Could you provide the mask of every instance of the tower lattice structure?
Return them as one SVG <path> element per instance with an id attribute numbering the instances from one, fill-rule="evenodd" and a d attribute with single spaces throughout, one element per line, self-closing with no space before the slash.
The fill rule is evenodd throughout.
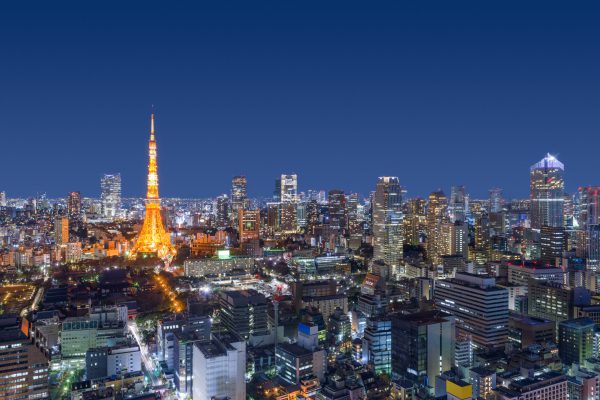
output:
<path id="1" fill-rule="evenodd" d="M 156 256 L 166 261 L 167 263 L 171 261 L 174 256 L 176 251 L 171 243 L 169 234 L 166 230 L 162 221 L 158 188 L 157 157 L 157 146 L 155 138 L 154 121 L 154 114 L 151 114 L 151 127 L 149 145 L 149 156 L 147 186 L 146 205 L 146 211 L 143 225 L 131 253 L 131 257 L 146 256 Z"/>

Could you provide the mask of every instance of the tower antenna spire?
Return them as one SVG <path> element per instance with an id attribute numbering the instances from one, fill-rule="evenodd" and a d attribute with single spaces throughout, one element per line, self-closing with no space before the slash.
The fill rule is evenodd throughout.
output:
<path id="1" fill-rule="evenodd" d="M 150 140 L 154 141 L 155 139 L 155 131 L 154 112 L 154 106 L 152 103 L 151 120 L 151 128 L 150 130 L 151 138 Z"/>

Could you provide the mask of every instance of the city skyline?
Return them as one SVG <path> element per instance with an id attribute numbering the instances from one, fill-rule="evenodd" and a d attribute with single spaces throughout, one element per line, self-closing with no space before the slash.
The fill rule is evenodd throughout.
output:
<path id="1" fill-rule="evenodd" d="M 529 198 L 531 193 L 521 196 L 505 196 L 505 188 L 491 187 L 484 193 L 480 196 L 473 195 L 465 185 L 460 185 L 452 184 L 433 188 L 429 193 L 419 194 L 411 194 L 409 188 L 401 184 L 400 179 L 400 186 L 404 192 L 408 194 L 407 199 L 413 198 L 418 199 L 426 199 L 431 193 L 440 191 L 449 194 L 457 187 L 461 187 L 469 198 L 478 200 L 483 199 L 488 199 L 491 195 L 492 191 L 499 191 L 501 198 L 508 200 Z M 366 198 L 376 192 L 376 186 L 371 190 L 359 191 L 351 189 L 343 188 L 334 185 L 326 187 L 302 187 L 295 183 L 299 186 L 297 189 L 298 194 L 313 191 L 321 191 L 326 193 L 331 190 L 340 190 L 346 194 L 357 194 Z M 100 185 L 100 189 L 97 195 L 84 195 L 81 197 L 90 198 L 96 198 L 102 201 L 104 181 L 108 178 L 111 179 L 116 176 L 119 180 L 119 191 L 121 192 L 121 172 L 104 173 L 99 179 Z M 54 199 L 65 197 L 59 194 L 53 196 L 44 191 L 38 191 L 32 194 L 22 196 L 6 194 L 6 188 L 2 191 L 7 199 L 25 199 L 43 195 L 47 198 Z M 203 196 L 162 196 L 165 198 L 182 198 L 199 199 L 216 198 L 223 195 L 231 197 L 232 193 L 231 180 L 230 182 L 229 191 L 225 190 L 222 192 L 211 195 Z M 277 188 L 278 177 L 275 177 L 274 191 L 264 193 L 248 195 L 248 199 L 266 199 L 273 198 L 275 192 L 281 189 Z M 586 184 L 574 186 L 572 193 L 565 189 L 565 195 L 575 195 L 580 188 L 593 185 Z M 137 196 L 125 193 L 122 198 L 137 199 L 135 198 L 143 199 L 144 195 Z M 547 158 L 551 158 L 558 161 L 558 157 L 554 154 L 546 153 L 541 162 Z M 233 180 L 240 178 L 244 179 L 244 184 L 247 184 L 247 175 L 237 175 L 230 178 Z M 298 173 L 293 175 L 298 180 Z M 573 186 L 567 185 L 563 181 L 564 187 Z M 386 176 L 379 176 L 378 180 Z"/>
<path id="2" fill-rule="evenodd" d="M 588 166 L 595 155 L 599 126 L 595 111 L 600 107 L 598 69 L 599 63 L 597 9 L 584 3 L 566 10 L 551 4 L 541 11 L 534 4 L 514 6 L 473 3 L 464 9 L 441 5 L 434 11 L 425 5 L 382 5 L 365 11 L 358 5 L 275 5 L 263 8 L 246 5 L 236 11 L 224 4 L 185 9 L 128 6 L 115 13 L 108 9 L 20 9 L 18 4 L 5 5 L 0 32 L 15 39 L 4 44 L 6 57 L 0 74 L 2 131 L 11 134 L 11 145 L 20 150 L 5 152 L 4 165 L 14 166 L 2 181 L 10 198 L 44 192 L 53 198 L 78 189 L 85 197 L 99 194 L 97 180 L 105 173 L 121 173 L 124 197 L 143 197 L 145 122 L 153 104 L 156 108 L 161 140 L 165 197 L 206 197 L 228 192 L 232 176 L 246 175 L 249 196 L 269 195 L 278 173 L 297 173 L 301 190 L 341 188 L 366 194 L 374 189 L 378 176 L 397 176 L 410 195 L 425 197 L 433 190 L 463 184 L 474 197 L 483 197 L 491 187 L 502 187 L 506 197 L 527 197 L 527 168 L 549 151 L 566 164 L 566 191 L 572 194 L 578 186 L 596 184 L 595 172 Z M 85 15 L 85 29 L 81 29 L 81 15 Z"/>
<path id="3" fill-rule="evenodd" d="M 502 200 L 514 200 L 530 198 L 531 194 L 527 193 L 522 196 L 505 196 L 505 191 L 503 188 L 491 187 L 484 193 L 480 196 L 474 196 L 465 185 L 458 185 L 452 184 L 433 188 L 428 194 L 411 194 L 410 189 L 400 183 L 401 189 L 407 194 L 406 199 L 426 199 L 431 193 L 440 191 L 447 195 L 451 194 L 455 187 L 459 187 L 464 190 L 469 199 L 478 200 L 490 199 L 492 191 L 499 191 Z M 298 194 L 314 191 L 320 191 L 326 194 L 332 190 L 341 190 L 345 195 L 356 194 L 367 198 L 376 192 L 377 181 L 375 187 L 371 190 L 360 191 L 344 188 L 340 188 L 334 185 L 326 187 L 303 187 L 299 186 L 297 190 Z M 43 196 L 49 199 L 54 199 L 67 198 L 72 191 L 63 196 L 59 193 L 55 196 L 49 195 L 44 191 L 39 191 L 26 195 L 19 196 L 10 194 L 4 188 L 3 192 L 7 200 L 21 200 Z M 122 175 L 118 172 L 113 173 L 107 173 L 99 177 L 98 193 L 94 195 L 81 194 L 81 198 L 88 198 L 102 200 L 103 196 L 102 188 L 107 177 L 111 179 L 115 176 L 119 178 L 119 190 L 121 190 L 120 181 Z M 232 199 L 232 189 L 230 180 L 229 191 L 225 190 L 222 192 L 211 195 L 203 196 L 160 196 L 167 199 L 171 198 L 192 199 L 205 199 L 216 198 L 224 195 Z M 267 200 L 273 198 L 273 193 L 277 191 L 277 177 L 275 179 L 274 191 L 258 194 L 248 195 L 247 199 Z M 129 194 L 125 191 L 122 195 L 122 199 L 144 199 L 145 195 L 135 195 Z M 594 185 L 577 185 L 572 192 L 565 190 L 565 195 L 576 195 L 579 189 Z M 247 175 L 236 175 L 231 179 L 242 178 L 247 181 Z M 559 159 L 555 156 L 548 153 L 542 160 L 548 157 Z M 375 179 L 379 180 L 387 176 L 381 176 Z M 391 176 L 394 178 L 400 178 L 396 176 Z"/>
<path id="4" fill-rule="evenodd" d="M 282 1 L 150 2 L 0 3 L 0 100 L 0 132 L 4 133 L 0 190 L 0 399 L 255 400 L 600 400 L 600 182 L 595 164 L 600 143 L 600 3 L 442 1 L 414 2 Z"/>

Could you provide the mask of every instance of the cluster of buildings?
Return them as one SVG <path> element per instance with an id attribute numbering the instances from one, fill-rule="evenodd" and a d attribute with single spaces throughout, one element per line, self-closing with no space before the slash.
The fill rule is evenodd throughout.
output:
<path id="1" fill-rule="evenodd" d="M 530 197 L 516 200 L 503 199 L 501 189 L 492 188 L 487 199 L 472 199 L 464 186 L 453 186 L 447 196 L 440 188 L 425 198 L 409 198 L 398 177 L 379 177 L 367 197 L 340 189 L 299 191 L 297 174 L 282 174 L 276 179 L 273 196 L 265 199 L 248 198 L 246 176 L 233 177 L 230 192 L 211 199 L 159 199 L 156 148 L 153 117 L 149 148 L 148 189 L 145 201 L 121 199 L 121 176 L 109 174 L 102 178 L 100 200 L 84 199 L 79 192 L 71 192 L 65 200 L 15 200 L 0 196 L 0 266 L 4 281 L 42 282 L 41 300 L 34 299 L 31 307 L 0 321 L 0 350 L 23 352 L 18 372 L 0 367 L 0 395 L 10 398 L 16 389 L 25 398 L 43 398 L 66 387 L 70 398 L 112 398 L 141 395 L 201 399 L 462 399 L 600 399 L 600 299 L 597 275 L 600 261 L 600 187 L 580 187 L 574 195 L 565 193 L 564 165 L 550 154 L 529 168 Z M 154 295 L 165 295 L 174 305 L 178 296 L 185 298 L 184 305 L 145 310 L 158 317 L 137 326 L 133 301 Z M 101 272 L 96 268 L 105 260 L 121 265 Z M 155 268 L 164 278 L 152 284 Z M 68 369 L 80 372 L 69 378 Z M 61 272 L 66 283 L 57 283 Z"/>

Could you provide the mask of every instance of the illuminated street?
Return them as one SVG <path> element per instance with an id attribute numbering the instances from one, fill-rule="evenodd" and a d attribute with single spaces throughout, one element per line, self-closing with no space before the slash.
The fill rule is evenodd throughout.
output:
<path id="1" fill-rule="evenodd" d="M 157 368 L 149 352 L 147 346 L 143 342 L 140 336 L 139 330 L 136 322 L 137 321 L 133 320 L 128 322 L 129 330 L 134 338 L 140 349 L 140 353 L 142 360 L 146 376 L 150 379 L 153 387 L 162 385 L 163 383 L 161 378 L 156 375 Z"/>

